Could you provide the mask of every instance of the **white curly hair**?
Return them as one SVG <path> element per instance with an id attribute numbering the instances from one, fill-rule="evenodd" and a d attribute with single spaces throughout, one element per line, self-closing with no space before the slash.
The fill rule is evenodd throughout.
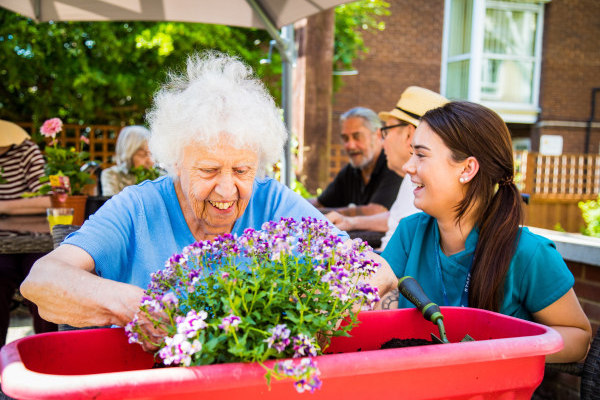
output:
<path id="1" fill-rule="evenodd" d="M 200 54 L 196 53 L 188 57 L 185 71 L 180 74 L 169 72 L 168 80 L 154 96 L 153 105 L 146 116 L 151 132 L 149 148 L 155 161 L 161 164 L 172 176 L 176 176 L 175 164 L 181 158 L 184 147 L 193 141 L 206 146 L 215 146 L 221 137 L 226 136 L 228 143 L 237 148 L 247 148 L 257 153 L 259 161 L 258 175 L 262 176 L 268 166 L 278 161 L 282 154 L 283 146 L 287 138 L 287 132 L 279 109 L 261 81 L 255 77 L 251 68 L 237 58 L 217 52 L 209 51 Z"/>

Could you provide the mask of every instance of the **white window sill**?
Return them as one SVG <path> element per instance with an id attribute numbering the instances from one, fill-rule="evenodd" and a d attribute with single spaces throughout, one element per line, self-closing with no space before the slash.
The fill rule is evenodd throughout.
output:
<path id="1" fill-rule="evenodd" d="M 569 233 L 532 227 L 528 227 L 530 231 L 553 241 L 556 245 L 557 249 L 565 260 L 573 261 L 591 265 L 600 266 L 600 238 L 597 238 L 574 233 Z"/>

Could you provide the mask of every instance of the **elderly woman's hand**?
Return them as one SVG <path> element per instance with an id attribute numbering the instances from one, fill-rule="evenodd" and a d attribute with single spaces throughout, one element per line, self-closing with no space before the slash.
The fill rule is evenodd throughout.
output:
<path id="1" fill-rule="evenodd" d="M 156 326 L 148 317 L 145 313 L 137 313 L 138 321 L 138 326 L 142 329 L 142 334 L 140 337 L 141 344 L 144 350 L 148 352 L 153 352 L 157 351 L 167 335 L 168 334 L 165 328 L 165 325 L 160 325 Z M 168 322 L 169 319 L 167 314 L 163 312 L 152 312 L 152 318 L 157 321 L 164 321 Z"/>

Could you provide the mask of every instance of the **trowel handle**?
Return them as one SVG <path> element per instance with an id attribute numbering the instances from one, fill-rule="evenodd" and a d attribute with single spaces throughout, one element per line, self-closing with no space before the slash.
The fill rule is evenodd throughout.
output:
<path id="1" fill-rule="evenodd" d="M 412 303 L 421 311 L 425 319 L 435 324 L 436 324 L 439 319 L 443 320 L 443 316 L 438 305 L 432 302 L 425 293 L 419 283 L 411 276 L 405 276 L 399 280 L 398 287 L 400 293 Z"/>

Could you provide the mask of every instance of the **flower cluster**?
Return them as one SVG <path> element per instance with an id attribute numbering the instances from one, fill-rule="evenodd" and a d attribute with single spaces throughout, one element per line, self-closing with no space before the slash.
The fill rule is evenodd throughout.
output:
<path id="1" fill-rule="evenodd" d="M 278 222 L 266 222 L 260 231 L 248 229 L 239 237 L 227 234 L 213 240 L 193 243 L 166 261 L 164 269 L 155 272 L 140 306 L 140 313 L 157 326 L 162 322 L 167 335 L 157 354 L 166 365 L 199 365 L 228 362 L 262 362 L 269 359 L 302 358 L 301 364 L 295 365 L 289 359 L 271 369 L 266 367 L 268 380 L 294 377 L 298 391 L 312 391 L 321 385 L 316 364 L 309 358 L 323 353 L 332 336 L 346 335 L 357 323 L 356 312 L 361 309 L 370 309 L 379 299 L 377 290 L 365 281 L 376 272 L 379 265 L 369 257 L 370 247 L 360 240 L 344 241 L 337 236 L 326 221 L 308 218 L 298 221 L 283 218 Z M 126 328 L 130 342 L 149 341 L 137 317 Z M 344 318 L 348 323 L 338 324 Z"/>
<path id="2" fill-rule="evenodd" d="M 277 364 L 276 363 L 275 372 L 282 376 L 292 377 L 296 380 L 294 385 L 297 391 L 300 393 L 307 391 L 313 392 L 321 387 L 322 383 L 319 377 L 320 374 L 315 361 L 308 358 L 303 358 L 299 364 L 295 364 L 293 360 L 286 360 Z"/>
<path id="3" fill-rule="evenodd" d="M 63 128 L 63 122 L 58 118 L 52 118 L 45 121 L 40 128 L 40 133 L 45 137 L 51 139 L 50 144 L 44 149 L 46 162 L 45 169 L 45 176 L 39 179 L 44 184 L 36 195 L 44 195 L 51 192 L 64 195 L 69 194 L 78 195 L 84 193 L 84 186 L 95 183 L 89 172 L 82 171 L 82 166 L 89 161 L 89 153 L 77 150 L 73 147 L 67 149 L 58 147 L 58 140 L 56 136 Z M 65 177 L 59 182 L 65 182 L 58 185 L 52 183 L 51 176 Z M 89 145 L 89 139 L 82 134 L 80 140 Z"/>

